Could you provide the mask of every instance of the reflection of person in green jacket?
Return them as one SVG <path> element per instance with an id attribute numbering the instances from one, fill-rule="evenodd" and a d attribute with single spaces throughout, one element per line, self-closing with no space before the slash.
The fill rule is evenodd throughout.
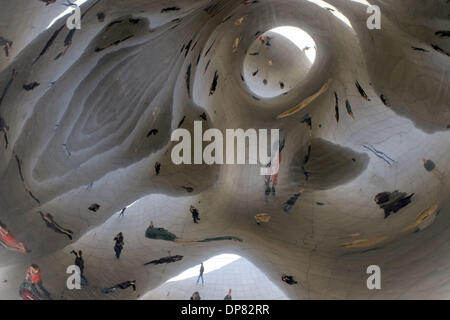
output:
<path id="1" fill-rule="evenodd" d="M 232 300 L 232 298 L 231 294 L 232 290 L 230 288 L 228 293 L 224 298 L 224 300 Z"/>
<path id="2" fill-rule="evenodd" d="M 345 105 L 346 103 L 346 108 L 349 115 L 354 119 L 355 119 L 354 115 L 352 111 L 352 108 L 348 100 L 346 100 Z"/>
<path id="3" fill-rule="evenodd" d="M 207 238 L 199 240 L 190 240 L 178 238 L 176 235 L 163 228 L 157 228 L 153 226 L 153 222 L 151 221 L 149 226 L 146 231 L 145 236 L 150 239 L 153 239 L 171 241 L 181 243 L 187 243 L 204 242 L 217 241 L 226 240 L 230 240 L 242 242 L 243 240 L 237 237 L 231 236 L 227 236 L 211 238 Z"/>

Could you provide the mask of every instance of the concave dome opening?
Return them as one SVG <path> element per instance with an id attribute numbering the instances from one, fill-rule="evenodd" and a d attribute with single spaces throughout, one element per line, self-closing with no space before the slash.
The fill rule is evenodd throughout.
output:
<path id="1" fill-rule="evenodd" d="M 314 41 L 311 36 L 300 28 L 289 26 L 281 26 L 262 33 L 255 33 L 255 40 L 247 50 L 247 54 L 244 60 L 243 71 L 244 79 L 250 91 L 257 96 L 263 98 L 273 98 L 287 93 L 306 77 L 315 61 L 316 55 L 316 46 Z"/>

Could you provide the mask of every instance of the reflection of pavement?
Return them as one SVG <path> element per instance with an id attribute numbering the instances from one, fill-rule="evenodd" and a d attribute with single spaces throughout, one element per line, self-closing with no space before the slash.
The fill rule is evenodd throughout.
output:
<path id="1" fill-rule="evenodd" d="M 280 284 L 275 284 L 266 277 L 255 265 L 243 258 L 239 259 L 217 270 L 207 273 L 203 275 L 205 281 L 204 286 L 200 284 L 196 285 L 197 274 L 187 279 L 165 283 L 155 289 L 150 291 L 141 298 L 144 300 L 188 300 L 195 290 L 199 292 L 202 300 L 223 300 L 231 287 L 232 291 L 232 300 L 281 300 L 290 299 L 277 287 L 285 285 L 280 280 Z"/>

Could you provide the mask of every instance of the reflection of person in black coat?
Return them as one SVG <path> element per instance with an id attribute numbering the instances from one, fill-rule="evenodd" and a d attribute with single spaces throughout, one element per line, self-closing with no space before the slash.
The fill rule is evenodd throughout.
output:
<path id="1" fill-rule="evenodd" d="M 99 205 L 95 203 L 96 204 L 93 204 L 87 209 L 94 212 L 97 212 L 99 210 L 100 206 L 101 205 Z"/>
<path id="2" fill-rule="evenodd" d="M 84 260 L 82 256 L 82 252 L 80 249 L 77 253 L 74 249 L 70 252 L 73 253 L 75 255 L 75 259 L 74 264 L 79 267 L 80 271 L 81 283 L 81 285 L 88 285 L 88 282 L 85 276 L 84 275 L 84 269 L 85 265 Z"/>
<path id="3" fill-rule="evenodd" d="M 339 111 L 339 100 L 338 96 L 336 92 L 334 92 L 335 98 L 335 117 L 337 122 L 339 123 L 340 116 Z"/>
<path id="4" fill-rule="evenodd" d="M 136 293 L 136 280 L 131 280 L 133 281 L 127 281 L 116 285 L 110 288 L 107 288 L 101 289 L 101 292 L 106 294 L 114 292 L 119 289 L 124 290 L 130 287 L 130 285 L 133 289 L 133 293 Z"/>
<path id="5" fill-rule="evenodd" d="M 363 98 L 368 101 L 371 101 L 368 97 L 366 93 L 357 80 L 355 83 L 356 86 L 358 91 Z"/>
<path id="6" fill-rule="evenodd" d="M 56 0 L 39 0 L 46 3 L 46 7 L 47 6 L 51 4 L 56 2 Z"/>
<path id="7" fill-rule="evenodd" d="M 213 82 L 212 82 L 209 95 L 210 95 L 210 96 L 214 94 L 217 88 L 218 80 L 219 77 L 217 71 L 215 71 Z"/>
<path id="8" fill-rule="evenodd" d="M 144 264 L 144 265 L 155 264 L 155 265 L 162 264 L 166 264 L 171 263 L 182 260 L 183 256 L 177 255 L 175 256 L 169 256 L 161 258 L 160 259 L 151 261 Z"/>
<path id="9" fill-rule="evenodd" d="M 114 249 L 116 256 L 117 259 L 121 258 L 120 257 L 121 251 L 123 250 L 124 242 L 124 238 L 122 232 L 118 233 L 114 239 L 115 243 Z"/>
<path id="10" fill-rule="evenodd" d="M 406 206 L 411 203 L 411 199 L 414 195 L 414 193 L 406 197 L 407 193 L 397 191 L 391 192 L 385 192 L 377 194 L 374 200 L 380 207 L 380 208 L 384 210 L 385 215 L 385 219 L 389 217 L 393 211 L 394 214 Z"/>
<path id="11" fill-rule="evenodd" d="M 161 168 L 161 164 L 160 162 L 156 162 L 155 165 L 155 172 L 157 176 L 159 176 Z"/>
<path id="12" fill-rule="evenodd" d="M 450 37 L 450 31 L 446 30 L 442 30 L 444 31 L 439 31 L 435 32 L 435 35 L 437 35 L 441 37 Z"/>
<path id="13" fill-rule="evenodd" d="M 192 214 L 193 219 L 194 223 L 197 223 L 197 220 L 200 220 L 199 216 L 199 212 L 198 209 L 193 206 L 190 206 L 190 211 Z"/>
<path id="14" fill-rule="evenodd" d="M 293 285 L 298 283 L 298 282 L 294 280 L 293 276 L 289 276 L 285 274 L 283 274 L 281 278 L 282 280 L 283 281 L 290 285 Z"/>

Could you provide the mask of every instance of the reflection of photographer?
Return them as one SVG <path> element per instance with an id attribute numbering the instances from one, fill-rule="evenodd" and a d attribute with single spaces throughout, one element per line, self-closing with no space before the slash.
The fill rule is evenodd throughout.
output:
<path id="1" fill-rule="evenodd" d="M 75 256 L 75 261 L 74 263 L 80 270 L 81 285 L 88 285 L 88 280 L 85 278 L 84 273 L 85 263 L 84 265 L 84 260 L 82 257 L 82 251 L 80 250 L 79 249 L 78 253 L 74 250 L 73 250 L 69 253 L 73 253 Z"/>

